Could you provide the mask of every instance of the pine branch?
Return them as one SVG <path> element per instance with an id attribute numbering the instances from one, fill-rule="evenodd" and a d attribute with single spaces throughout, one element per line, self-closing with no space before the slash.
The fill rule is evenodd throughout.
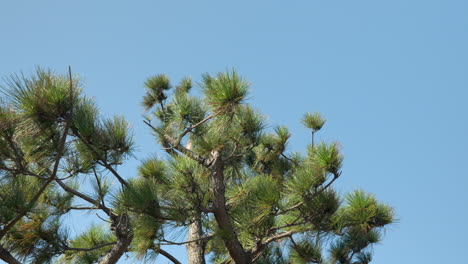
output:
<path id="1" fill-rule="evenodd" d="M 108 242 L 110 243 L 106 243 L 89 248 L 78 248 L 70 247 L 66 246 L 64 250 L 69 251 L 80 251 L 87 252 L 92 251 L 108 246 L 114 245 L 118 242 Z"/>
<path id="2" fill-rule="evenodd" d="M 333 178 L 323 187 L 318 191 L 313 194 L 311 198 L 312 199 L 316 197 L 322 193 L 328 188 L 331 186 L 334 181 L 338 179 L 341 174 L 341 172 L 339 172 L 333 174 Z M 278 213 L 277 215 L 281 215 L 289 212 L 293 210 L 298 208 L 304 204 L 304 202 L 299 202 L 291 207 Z"/>
<path id="3" fill-rule="evenodd" d="M 21 264 L 21 262 L 16 259 L 13 255 L 1 245 L 0 246 L 0 259 L 1 259 L 7 263 L 10 264 Z"/>
<path id="4" fill-rule="evenodd" d="M 188 128 L 179 136 L 178 142 L 180 143 L 180 142 L 186 134 L 187 134 L 200 125 L 201 125 L 211 119 L 216 116 L 219 112 L 217 112 L 215 113 L 210 115 L 204 118 L 204 119 Z"/>
<path id="5" fill-rule="evenodd" d="M 98 176 L 95 168 L 93 166 L 93 173 L 95 177 L 97 184 L 99 193 L 99 197 L 101 201 L 100 201 L 105 208 L 104 196 L 104 193 L 102 189 L 101 182 Z"/>
<path id="6" fill-rule="evenodd" d="M 279 233 L 272 236 L 266 239 L 262 242 L 257 244 L 251 251 L 251 255 L 253 256 L 253 261 L 251 262 L 255 262 L 261 255 L 267 246 L 271 243 L 286 237 L 288 237 L 298 232 L 296 231 L 284 231 L 286 232 Z"/>
<path id="7" fill-rule="evenodd" d="M 4 237 L 9 230 L 24 216 L 28 213 L 30 208 L 32 208 L 42 194 L 46 189 L 50 183 L 56 179 L 56 177 L 61 159 L 64 153 L 67 136 L 71 126 L 72 112 L 70 112 L 65 120 L 65 127 L 63 133 L 57 152 L 53 169 L 51 174 L 44 184 L 43 184 L 39 190 L 33 197 L 26 207 L 21 213 L 0 231 L 0 239 Z M 69 67 L 70 81 L 70 97 L 72 101 L 73 89 L 73 85 L 71 77 L 71 70 Z"/>
<path id="8" fill-rule="evenodd" d="M 159 249 L 154 249 L 154 251 L 162 255 L 171 261 L 175 264 L 182 264 L 181 262 L 176 259 L 176 258 L 166 251 L 162 249 L 158 248 Z"/>
<path id="9" fill-rule="evenodd" d="M 71 206 L 73 207 L 69 207 L 66 209 L 71 210 L 100 210 L 100 208 L 96 207 L 75 207 Z"/>
<path id="10" fill-rule="evenodd" d="M 293 236 L 290 236 L 289 238 L 292 243 L 294 248 L 301 258 L 305 258 L 306 256 L 305 257 L 303 253 L 302 250 L 299 249 L 299 247 L 293 238 Z"/>
<path id="11" fill-rule="evenodd" d="M 288 224 L 281 226 L 273 228 L 269 230 L 269 233 L 273 233 L 277 231 L 285 228 L 297 226 L 309 223 L 307 221 L 303 221 L 298 223 L 295 222 L 300 218 L 296 218 L 294 222 L 293 220 L 293 223 Z"/>
<path id="12" fill-rule="evenodd" d="M 128 186 L 128 184 L 113 167 L 109 164 L 107 162 L 99 153 L 92 144 L 89 143 L 86 139 L 81 136 L 79 132 L 75 130 L 74 133 L 75 136 L 79 139 L 97 156 L 98 156 L 101 161 L 102 162 L 98 162 L 98 164 L 104 167 L 112 173 L 122 185 Z"/>
<path id="13" fill-rule="evenodd" d="M 133 230 L 130 221 L 129 216 L 125 213 L 120 215 L 116 215 L 111 212 L 110 217 L 112 223 L 111 227 L 113 228 L 116 236 L 118 240 L 117 241 L 112 248 L 98 264 L 113 264 L 117 262 L 124 253 L 128 251 L 128 247 L 129 247 L 133 239 Z"/>
<path id="14" fill-rule="evenodd" d="M 55 179 L 56 182 L 66 191 L 74 195 L 79 197 L 84 200 L 96 206 L 100 209 L 104 211 L 107 215 L 111 215 L 111 210 L 100 203 L 96 200 L 74 189 L 70 187 L 64 183 L 59 179 Z"/>
<path id="15" fill-rule="evenodd" d="M 182 245 L 191 243 L 201 241 L 207 240 L 211 239 L 214 235 L 213 234 L 209 235 L 202 237 L 198 239 L 191 240 L 182 242 L 175 242 L 164 239 L 159 240 L 164 242 L 166 243 L 159 243 L 159 245 Z"/>
<path id="16" fill-rule="evenodd" d="M 35 177 L 39 179 L 45 180 L 49 178 L 48 177 L 39 175 L 30 171 L 26 168 L 25 167 L 23 168 L 9 168 L 5 166 L 2 166 L 0 162 L 0 170 L 7 171 L 14 174 L 22 174 L 22 175 Z"/>
<path id="17" fill-rule="evenodd" d="M 121 184 L 127 186 L 128 184 L 112 166 L 105 161 L 105 160 L 94 147 L 92 144 L 91 144 L 78 133 L 78 131 L 74 131 L 75 136 L 79 138 L 92 152 L 100 158 L 101 162 L 99 162 L 97 163 L 104 167 L 112 173 L 117 179 Z"/>
<path id="18" fill-rule="evenodd" d="M 180 144 L 180 141 L 172 138 L 169 135 L 165 134 L 163 136 L 166 141 L 170 144 L 171 148 L 175 149 L 182 153 L 186 156 L 198 162 L 198 163 L 207 167 L 209 166 L 211 162 L 207 159 L 201 155 L 192 151 Z M 157 130 L 156 128 L 151 125 L 147 120 L 142 121 L 156 132 Z"/>

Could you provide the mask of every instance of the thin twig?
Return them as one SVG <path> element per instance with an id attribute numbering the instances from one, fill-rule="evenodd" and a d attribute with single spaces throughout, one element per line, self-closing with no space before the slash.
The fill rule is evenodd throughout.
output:
<path id="1" fill-rule="evenodd" d="M 110 243 L 106 243 L 89 248 L 82 248 L 66 247 L 65 248 L 66 251 L 82 251 L 87 252 L 102 248 L 103 247 L 114 245 L 118 242 L 108 242 Z"/>
<path id="2" fill-rule="evenodd" d="M 191 243 L 200 241 L 207 240 L 211 239 L 214 235 L 208 235 L 197 239 L 181 242 L 175 242 L 164 239 L 159 240 L 164 242 L 166 243 L 158 243 L 161 245 L 182 245 Z"/>

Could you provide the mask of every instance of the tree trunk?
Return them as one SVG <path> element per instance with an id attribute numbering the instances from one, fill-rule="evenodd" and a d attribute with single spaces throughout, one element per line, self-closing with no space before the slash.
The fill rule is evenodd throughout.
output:
<path id="1" fill-rule="evenodd" d="M 0 259 L 1 259 L 7 263 L 10 264 L 21 264 L 21 262 L 20 262 L 13 256 L 2 246 L 0 244 Z"/>
<path id="2" fill-rule="evenodd" d="M 223 234 L 223 241 L 229 253 L 229 254 L 236 264 L 248 264 L 252 263 L 251 257 L 249 253 L 245 251 L 238 239 L 226 207 L 224 173 L 224 165 L 219 152 L 216 151 L 211 154 L 213 162 L 211 166 L 211 177 L 213 192 L 213 210 L 215 218 Z"/>
<path id="3" fill-rule="evenodd" d="M 114 229 L 117 237 L 117 243 L 113 247 L 99 263 L 100 264 L 115 264 L 127 250 L 132 241 L 133 235 L 132 228 L 130 224 L 130 220 L 127 214 L 117 215 L 112 214 L 111 217 L 112 224 L 111 229 Z"/>
<path id="4" fill-rule="evenodd" d="M 186 246 L 188 257 L 188 263 L 193 264 L 206 264 L 204 255 L 205 249 L 205 241 L 202 239 L 203 235 L 201 217 L 199 213 L 198 215 L 194 216 L 191 223 L 188 228 L 188 232 L 187 241 L 194 241 L 194 242 L 186 244 Z"/>

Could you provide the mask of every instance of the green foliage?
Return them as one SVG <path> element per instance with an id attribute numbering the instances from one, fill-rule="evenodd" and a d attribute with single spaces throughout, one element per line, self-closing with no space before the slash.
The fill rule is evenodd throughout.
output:
<path id="1" fill-rule="evenodd" d="M 0 223 L 2 227 L 0 238 L 3 246 L 19 259 L 35 263 L 49 263 L 57 256 L 68 250 L 67 234 L 59 228 L 61 217 L 78 207 L 72 203 L 77 192 L 82 199 L 97 199 L 89 210 L 98 205 L 104 206 L 105 196 L 111 189 L 109 182 L 100 175 L 99 165 L 104 170 L 121 163 L 133 151 L 133 141 L 129 132 L 129 126 L 125 120 L 119 117 L 101 120 L 98 115 L 98 110 L 92 101 L 82 96 L 78 80 L 64 75 L 58 75 L 49 70 L 38 69 L 32 76 L 14 75 L 5 81 L 6 85 L 1 88 L 6 97 L 0 103 Z M 92 172 L 96 174 L 95 182 L 91 182 L 94 192 L 88 195 L 80 192 L 77 179 L 80 174 L 87 174 Z M 96 253 L 91 250 L 78 250 L 84 252 L 88 255 Z"/>
<path id="2" fill-rule="evenodd" d="M 122 250 L 141 258 L 156 255 L 174 227 L 202 226 L 197 242 L 204 254 L 211 254 L 215 263 L 232 263 L 236 261 L 232 245 L 241 245 L 241 253 L 254 259 L 256 263 L 303 263 L 366 264 L 371 261 L 371 246 L 380 240 L 383 228 L 395 221 L 394 210 L 363 191 L 355 191 L 341 199 L 331 184 L 340 177 L 343 158 L 337 143 L 322 143 L 314 145 L 313 139 L 306 155 L 288 153 L 289 130 L 285 126 L 268 127 L 265 117 L 245 102 L 250 84 L 234 71 L 203 76 L 201 84 L 202 97 L 190 95 L 193 84 L 191 78 L 183 78 L 173 91 L 169 77 L 161 74 L 150 77 L 145 83 L 146 91 L 142 104 L 146 110 L 155 111 L 146 117 L 146 122 L 167 153 L 167 157 L 157 158 L 153 156 L 143 160 L 135 178 L 121 177 L 116 167 L 133 154 L 134 144 L 130 126 L 122 117 L 102 119 L 93 100 L 82 96 L 76 79 L 39 69 L 33 77 L 11 76 L 3 89 L 7 97 L 0 105 L 0 226 L 7 229 L 0 238 L 1 244 L 17 258 L 34 263 L 48 263 L 60 256 L 58 262 L 73 263 L 94 263 L 103 259 L 116 242 L 125 242 L 129 247 Z M 91 227 L 71 240 L 60 225 L 62 217 L 72 210 L 101 211 L 110 225 Z M 323 127 L 325 120 L 319 113 L 307 113 L 301 122 L 315 134 Z M 112 184 L 118 179 L 118 187 Z M 327 245 L 329 254 L 325 255 Z"/>
<path id="3" fill-rule="evenodd" d="M 317 188 L 324 183 L 326 179 L 326 175 L 321 167 L 310 165 L 312 166 L 305 166 L 297 168 L 293 171 L 291 176 L 287 180 L 286 185 L 287 189 L 292 195 L 297 194 L 301 197 L 308 194 L 312 192 Z"/>
<path id="4" fill-rule="evenodd" d="M 372 260 L 372 254 L 371 254 L 368 252 L 359 252 L 361 253 L 357 254 L 355 264 L 367 264 L 371 262 Z"/>
<path id="5" fill-rule="evenodd" d="M 251 107 L 244 104 L 250 85 L 234 71 L 213 75 L 204 75 L 201 84 L 203 97 L 199 99 L 188 95 L 192 83 L 183 79 L 172 97 L 164 98 L 165 106 L 160 102 L 155 114 L 159 124 L 151 127 L 170 156 L 169 167 L 164 166 L 164 161 L 146 160 L 139 169 L 142 177 L 156 179 L 164 214 L 183 224 L 197 214 L 206 223 L 205 232 L 211 232 L 214 236 L 207 244 L 207 252 L 213 253 L 213 261 L 217 264 L 232 260 L 230 254 L 223 245 L 236 238 L 246 250 L 254 248 L 262 241 L 283 232 L 291 232 L 300 238 L 295 248 L 290 250 L 289 262 L 294 263 L 321 263 L 325 261 L 321 253 L 320 238 L 323 236 L 335 241 L 337 245 L 344 245 L 341 251 L 351 257 L 348 261 L 356 261 L 364 253 L 356 252 L 352 255 L 351 245 L 364 248 L 373 243 L 372 234 L 378 234 L 378 230 L 363 233 L 356 232 L 362 223 L 353 223 L 348 199 L 344 206 L 339 196 L 330 186 L 341 174 L 343 158 L 337 143 L 312 145 L 306 158 L 296 154 L 290 155 L 286 153 L 290 133 L 286 127 L 278 126 L 272 132 L 266 131 L 265 118 Z M 223 170 L 225 189 L 226 207 L 236 234 L 221 229 L 214 217 L 201 215 L 213 202 L 214 197 L 210 194 L 212 172 L 209 166 L 205 167 L 185 152 L 180 150 L 177 144 L 182 144 L 191 152 L 209 159 L 215 153 L 219 153 L 224 165 Z M 318 113 L 307 113 L 301 122 L 315 134 L 322 128 L 326 120 Z M 285 261 L 280 251 L 273 250 L 281 240 L 273 240 L 258 259 L 258 263 L 269 263 L 273 259 Z M 388 219 L 371 228 L 379 228 L 393 222 L 393 217 Z M 319 238 L 314 244 L 306 238 L 306 234 Z M 387 215 L 383 212 L 388 208 L 378 205 L 383 220 Z M 170 145 L 167 138 L 175 140 Z"/>
<path id="6" fill-rule="evenodd" d="M 0 225 L 6 225 L 13 219 L 17 216 L 17 214 L 24 210 L 29 211 L 30 209 L 29 200 L 31 195 L 37 191 L 38 187 L 38 182 L 33 180 L 28 182 L 26 179 L 18 177 L 4 177 L 0 183 Z"/>
<path id="7" fill-rule="evenodd" d="M 346 200 L 347 204 L 340 210 L 340 220 L 345 226 L 350 227 L 360 232 L 366 232 L 376 227 L 382 227 L 395 221 L 394 213 L 392 208 L 384 204 L 378 203 L 374 196 L 361 190 L 352 192 L 346 196 Z"/>
<path id="8" fill-rule="evenodd" d="M 149 158 L 145 160 L 144 160 L 138 169 L 139 175 L 144 178 L 154 181 L 159 184 L 169 184 L 168 179 L 169 175 L 168 174 L 168 170 L 167 166 L 165 162 L 156 158 Z"/>
<path id="9" fill-rule="evenodd" d="M 333 230 L 333 217 L 335 213 L 338 209 L 340 205 L 340 201 L 338 196 L 333 189 L 329 189 L 318 193 L 306 195 L 303 200 L 303 205 L 298 208 L 301 212 L 302 216 L 315 226 L 316 229 L 321 230 L 326 232 Z"/>
<path id="10" fill-rule="evenodd" d="M 251 108 L 250 106 L 241 106 L 236 113 L 235 118 L 235 122 L 236 126 L 233 126 L 233 135 L 237 135 L 239 140 L 244 140 L 246 145 L 251 144 L 255 144 L 260 138 L 265 127 L 264 121 L 262 116 Z"/>
<path id="11" fill-rule="evenodd" d="M 188 77 L 181 80 L 178 86 L 176 86 L 176 93 L 188 93 L 193 86 L 192 81 L 193 80 L 189 77 Z"/>
<path id="12" fill-rule="evenodd" d="M 252 236 L 264 236 L 275 223 L 273 215 L 275 207 L 278 203 L 280 198 L 280 194 L 278 182 L 270 176 L 263 175 L 250 178 L 241 185 L 236 188 L 229 189 L 227 194 L 228 200 L 228 205 L 231 209 L 232 217 L 238 225 L 237 227 L 243 239 L 244 243 L 248 244 L 253 243 Z"/>
<path id="13" fill-rule="evenodd" d="M 187 129 L 189 125 L 190 126 L 195 124 L 199 122 L 204 118 L 206 114 L 206 110 L 204 106 L 200 100 L 194 97 L 190 96 L 185 93 L 176 94 L 176 95 L 168 106 L 168 110 L 171 112 L 165 117 L 167 118 L 166 122 L 171 121 L 173 126 L 178 124 L 179 130 Z"/>
<path id="14" fill-rule="evenodd" d="M 58 216 L 48 216 L 46 212 L 38 212 L 33 214 L 27 219 L 21 220 L 4 239 L 4 246 L 12 252 L 16 254 L 21 258 L 26 260 L 27 259 L 32 263 L 51 263 L 53 257 L 63 252 L 63 246 L 67 238 L 67 234 L 60 230 L 60 224 Z"/>
<path id="15" fill-rule="evenodd" d="M 332 258 L 332 263 L 349 263 L 354 257 L 357 259 L 355 263 L 369 263 L 371 259 L 371 253 L 364 251 L 367 247 L 380 241 L 381 237 L 380 233 L 383 227 L 396 221 L 392 208 L 384 204 L 378 203 L 374 196 L 359 190 L 346 195 L 346 203 L 337 213 L 334 220 L 337 227 L 337 232 L 342 235 L 333 244 L 330 250 Z"/>
<path id="16" fill-rule="evenodd" d="M 202 86 L 206 100 L 213 109 L 213 112 L 221 111 L 225 113 L 231 113 L 236 110 L 237 106 L 244 101 L 247 94 L 250 84 L 237 74 L 235 70 L 230 71 L 232 72 L 220 73 L 213 77 L 207 74 L 203 76 Z"/>
<path id="17" fill-rule="evenodd" d="M 96 120 L 91 126 L 79 127 L 73 127 L 73 131 L 77 135 L 79 140 L 75 144 L 76 147 L 84 164 L 94 164 L 99 161 L 103 164 L 116 165 L 120 165 L 125 158 L 132 153 L 134 147 L 134 143 L 131 135 L 128 123 L 121 117 L 115 117 L 112 119 L 106 119 L 100 122 Z M 89 121 L 90 124 L 93 121 Z M 86 168 L 90 166 L 85 166 Z"/>
<path id="18" fill-rule="evenodd" d="M 122 187 L 121 191 L 119 193 L 115 198 L 115 207 L 118 212 L 126 212 L 127 208 L 136 213 L 143 213 L 147 214 L 151 216 L 156 216 L 160 215 L 158 199 L 157 183 L 149 179 L 141 178 L 137 178 L 139 179 L 130 180 L 127 185 Z"/>
<path id="19" fill-rule="evenodd" d="M 265 251 L 265 253 L 254 263 L 261 264 L 289 264 L 289 263 L 285 255 L 282 251 L 280 247 L 276 246 L 269 246 Z"/>
<path id="20" fill-rule="evenodd" d="M 311 129 L 312 129 L 313 134 L 314 133 L 318 131 L 322 128 L 326 121 L 320 114 L 320 113 L 315 112 L 317 113 L 306 113 L 303 118 L 302 121 L 303 125 L 308 128 Z"/>
<path id="21" fill-rule="evenodd" d="M 322 249 L 321 245 L 316 243 L 309 239 L 300 239 L 302 240 L 290 244 L 289 251 L 290 249 L 289 258 L 289 262 L 295 264 L 319 263 L 322 263 Z"/>
<path id="22" fill-rule="evenodd" d="M 318 146 L 314 146 L 309 152 L 309 157 L 313 163 L 318 165 L 326 171 L 333 174 L 337 174 L 340 170 L 342 165 L 343 157 L 339 150 L 338 144 L 336 143 L 328 144 L 324 143 L 320 143 Z"/>
<path id="23" fill-rule="evenodd" d="M 74 82 L 74 92 L 70 94 L 70 81 L 68 77 L 54 74 L 51 70 L 46 70 L 38 68 L 35 74 L 29 78 L 22 75 L 12 75 L 6 82 L 7 86 L 2 88 L 5 94 L 7 94 L 12 101 L 14 107 L 19 110 L 24 111 L 25 116 L 32 118 L 42 125 L 49 125 L 58 120 L 62 120 L 71 112 L 73 105 L 72 100 L 78 96 L 80 91 L 78 88 L 76 79 Z"/>
<path id="24" fill-rule="evenodd" d="M 157 104 L 163 102 L 167 97 L 165 93 L 167 90 L 171 89 L 170 80 L 166 75 L 156 75 L 151 77 L 147 79 L 145 83 L 145 87 L 147 88 L 147 92 L 143 99 L 143 105 L 147 110 L 153 107 Z"/>
<path id="25" fill-rule="evenodd" d="M 105 231 L 105 227 L 94 225 L 89 228 L 89 229 L 78 236 L 70 242 L 70 248 L 75 249 L 90 249 L 102 245 L 117 241 L 115 237 L 112 233 Z M 66 263 L 87 264 L 91 264 L 96 262 L 103 257 L 112 245 L 107 245 L 109 246 L 100 247 L 94 250 L 67 250 L 61 259 L 62 262 Z"/>

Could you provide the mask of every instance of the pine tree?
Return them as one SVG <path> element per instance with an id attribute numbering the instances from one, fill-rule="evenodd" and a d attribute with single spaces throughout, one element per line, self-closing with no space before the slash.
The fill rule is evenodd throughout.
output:
<path id="1" fill-rule="evenodd" d="M 142 164 L 140 170 L 143 177 L 160 183 L 160 200 L 164 205 L 161 209 L 162 214 L 175 218 L 182 217 L 176 221 L 179 225 L 188 226 L 188 245 L 197 244 L 189 248 L 189 263 L 204 263 L 203 255 L 212 253 L 214 263 L 281 263 L 280 259 L 290 263 L 369 263 L 371 259 L 370 246 L 379 241 L 382 227 L 395 221 L 392 208 L 379 202 L 371 195 L 359 190 L 347 195 L 343 202 L 331 186 L 341 175 L 342 156 L 337 143 L 324 143 L 314 144 L 314 136 L 326 123 L 319 113 L 307 113 L 302 121 L 312 134 L 312 142 L 306 155 L 287 154 L 287 145 L 290 134 L 287 128 L 280 126 L 271 131 L 266 130 L 265 118 L 245 102 L 250 84 L 233 71 L 214 75 L 204 75 L 201 84 L 203 98 L 198 98 L 189 94 L 192 86 L 190 79 L 185 79 L 170 93 L 172 86 L 168 77 L 164 75 L 155 75 L 146 81 L 147 93 L 142 101 L 146 110 L 153 110 L 145 122 L 150 127 L 168 155 L 166 159 L 153 158 Z M 330 254 L 327 260 L 322 254 L 328 244 Z M 160 241 L 165 241 L 163 233 Z"/>
<path id="2" fill-rule="evenodd" d="M 213 263 L 312 263 L 354 264 L 371 262 L 371 246 L 380 240 L 383 227 L 395 221 L 393 209 L 361 190 L 350 193 L 341 199 L 331 186 L 341 175 L 342 156 L 337 143 L 314 143 L 314 135 L 325 125 L 325 119 L 318 113 L 306 114 L 302 121 L 312 134 L 312 140 L 305 155 L 289 152 L 287 146 L 290 134 L 286 127 L 267 128 L 265 117 L 245 103 L 250 85 L 234 71 L 203 76 L 201 83 L 202 97 L 192 96 L 192 79 L 186 78 L 174 87 L 166 75 L 156 75 L 147 80 L 143 105 L 148 114 L 144 120 L 166 153 L 163 157 L 152 156 L 143 161 L 138 170 L 138 178 L 123 177 L 117 169 L 132 153 L 134 143 L 124 118 L 101 119 L 93 101 L 82 94 L 78 79 L 39 69 L 31 78 L 16 74 L 8 79 L 3 89 L 6 96 L 0 107 L 0 258 L 8 263 L 47 263 L 53 261 L 67 263 L 115 263 L 128 251 L 138 258 L 149 258 L 161 255 L 174 263 L 181 262 L 163 249 L 164 245 L 185 245 L 190 263 L 205 263 L 207 254 Z M 63 217 L 74 210 L 103 213 L 104 224 L 91 226 L 81 234 L 72 236 L 63 226 Z M 186 241 L 171 241 L 171 232 L 187 231 Z"/>
<path id="3" fill-rule="evenodd" d="M 83 97 L 78 79 L 73 79 L 70 71 L 68 76 L 59 75 L 49 70 L 38 69 L 33 76 L 14 75 L 7 79 L 2 89 L 6 96 L 0 105 L 0 189 L 1 226 L 0 235 L 0 258 L 8 263 L 19 263 L 25 261 L 32 263 L 48 263 L 61 254 L 63 262 L 80 263 L 91 263 L 96 260 L 102 263 L 114 263 L 127 251 L 133 237 L 133 232 L 128 213 L 108 206 L 109 184 L 103 174 L 109 172 L 123 187 L 129 183 L 114 169 L 133 151 L 133 142 L 126 122 L 123 118 L 103 119 L 99 118 L 97 109 L 91 99 Z M 70 239 L 69 234 L 61 225 L 65 214 L 73 210 L 99 210 L 106 215 L 110 224 L 109 229 L 94 226 L 84 233 Z M 80 183 L 93 176 L 94 190 L 82 190 Z M 81 206 L 83 201 L 92 206 Z"/>

